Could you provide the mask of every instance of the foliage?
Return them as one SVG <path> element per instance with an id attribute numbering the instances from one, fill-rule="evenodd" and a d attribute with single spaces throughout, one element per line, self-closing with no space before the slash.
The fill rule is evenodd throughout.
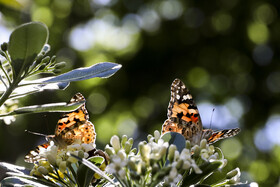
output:
<path id="1" fill-rule="evenodd" d="M 195 184 L 201 184 L 215 186 L 230 184 L 235 184 L 239 182 L 240 172 L 238 168 L 224 175 L 216 175 L 215 181 L 205 182 L 211 175 L 224 167 L 227 163 L 221 150 L 207 144 L 206 140 L 200 141 L 200 146 L 196 145 L 192 147 L 190 142 L 185 140 L 181 134 L 171 132 L 164 134 L 161 138 L 159 131 L 155 131 L 154 136 L 148 135 L 148 142 L 143 141 L 138 144 L 138 152 L 133 147 L 133 139 L 123 135 L 121 142 L 117 136 L 112 137 L 110 142 L 111 146 L 107 145 L 105 149 L 109 156 L 101 150 L 97 150 L 94 143 L 87 144 L 80 142 L 76 142 L 64 148 L 56 145 L 52 140 L 47 148 L 40 149 L 39 155 L 40 159 L 34 162 L 32 170 L 3 162 L 0 165 L 10 171 L 6 174 L 12 175 L 1 181 L 1 185 L 5 186 L 25 184 L 29 186 L 76 186 L 80 187 L 87 186 L 100 186 L 104 184 L 122 186 L 189 186 Z M 26 79 L 38 75 L 48 73 L 56 74 L 60 68 L 64 66 L 64 63 L 56 63 L 55 57 L 50 58 L 47 54 L 50 48 L 47 44 L 48 38 L 48 28 L 42 23 L 33 22 L 19 26 L 11 35 L 9 43 L 5 43 L 1 45 L 1 54 L 5 59 L 1 64 L 2 76 L 1 83 L 5 88 L 0 100 L 1 106 L 8 100 L 49 89 L 48 84 L 56 85 L 56 89 L 66 88 L 71 81 L 83 80 L 96 77 L 106 78 L 112 75 L 119 70 L 121 66 L 113 63 L 100 63 L 88 68 L 84 68 L 76 69 L 64 74 L 47 78 L 33 80 L 26 83 Z M 76 109 L 84 103 L 67 104 L 67 105 L 59 103 L 24 107 L 12 110 L 10 113 L 2 114 L 2 117 L 8 117 L 12 115 L 25 114 L 39 112 L 71 111 Z M 17 95 L 13 95 L 18 87 L 24 88 L 29 87 L 29 92 L 21 92 L 19 90 Z M 116 181 L 111 180 L 114 176 Z M 104 171 L 106 167 L 106 174 Z"/>
<path id="2" fill-rule="evenodd" d="M 0 43 L 7 41 L 11 32 L 16 26 L 29 21 L 40 21 L 48 26 L 50 34 L 49 40 L 52 50 L 47 54 L 51 57 L 56 54 L 58 62 L 65 61 L 67 66 L 61 72 L 66 72 L 75 68 L 90 66 L 98 62 L 116 62 L 123 65 L 122 71 L 109 79 L 94 79 L 73 83 L 67 88 L 67 92 L 48 90 L 22 98 L 19 102 L 7 102 L 1 107 L 8 113 L 17 107 L 65 101 L 78 91 L 86 96 L 91 119 L 99 136 L 96 143 L 98 147 L 104 147 L 112 135 L 127 135 L 137 142 L 156 129 L 160 129 L 166 117 L 169 96 L 169 86 L 176 76 L 180 78 L 190 90 L 198 106 L 204 128 L 219 129 L 241 127 L 243 132 L 235 138 L 216 143 L 221 148 L 229 162 L 227 166 L 230 170 L 239 166 L 242 171 L 241 181 L 256 181 L 262 186 L 279 186 L 280 166 L 279 120 L 280 87 L 279 80 L 280 76 L 279 65 L 280 53 L 278 53 L 280 39 L 278 34 L 280 17 L 279 10 L 279 1 L 270 1 L 262 0 L 256 1 L 222 0 L 213 1 L 173 0 L 130 1 L 110 0 L 105 1 L 93 0 L 54 0 L 32 1 L 0 0 Z M 23 155 L 42 141 L 42 137 L 33 136 L 23 132 L 26 129 L 47 134 L 52 134 L 59 114 L 54 113 L 19 116 L 11 126 L 0 125 L 0 150 L 1 160 L 22 165 Z M 4 121 L 9 122 L 14 119 L 6 117 Z M 214 107 L 216 111 L 209 115 Z M 5 176 L 0 172 L 0 179 Z"/>
<path id="3" fill-rule="evenodd" d="M 31 80 L 26 80 L 36 75 L 49 74 L 56 74 L 65 66 L 65 62 L 56 63 L 55 56 L 50 57 L 46 55 L 50 50 L 50 46 L 46 44 L 48 40 L 48 29 L 44 24 L 37 22 L 31 22 L 20 26 L 11 34 L 9 43 L 2 43 L 0 52 L 4 59 L 0 64 L 1 70 L 1 79 L 2 95 L 0 101 L 0 107 L 9 99 L 13 99 L 43 91 L 49 89 L 66 89 L 70 82 L 88 79 L 96 77 L 106 78 L 109 77 L 119 70 L 121 66 L 117 64 L 108 62 L 96 64 L 90 67 L 77 69 L 71 71 L 60 75 L 46 78 Z M 2 113 L 6 110 L 1 111 L 0 117 L 38 112 L 59 112 L 71 111 L 79 107 L 82 103 L 78 103 L 67 105 L 64 102 L 44 105 L 30 106 L 15 109 L 7 113 Z"/>

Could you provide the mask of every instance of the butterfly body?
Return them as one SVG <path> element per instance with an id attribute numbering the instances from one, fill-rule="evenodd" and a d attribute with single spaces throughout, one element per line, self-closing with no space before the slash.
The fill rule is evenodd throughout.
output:
<path id="1" fill-rule="evenodd" d="M 213 143 L 221 139 L 222 139 L 234 136 L 240 132 L 240 128 L 221 130 L 223 131 L 214 131 L 211 129 L 203 129 L 201 120 L 198 109 L 194 101 L 192 96 L 189 91 L 181 80 L 175 79 L 171 86 L 171 98 L 169 103 L 167 116 L 168 118 L 164 123 L 162 127 L 162 134 L 169 132 L 176 132 L 182 134 L 185 138 L 185 139 L 190 141 L 192 145 L 199 144 L 202 139 L 206 139 L 209 143 Z"/>
<path id="2" fill-rule="evenodd" d="M 38 146 L 35 150 L 30 151 L 25 157 L 25 162 L 33 163 L 41 159 L 39 154 L 41 149 L 45 149 L 51 144 L 48 142 L 52 141 L 61 149 L 65 148 L 68 145 L 75 143 L 95 143 L 96 135 L 94 126 L 89 120 L 88 122 L 89 117 L 88 113 L 85 107 L 85 104 L 82 104 L 79 108 L 74 111 L 68 113 L 64 113 L 59 119 L 55 130 L 55 134 L 46 136 L 47 142 L 43 144 Z M 72 97 L 69 103 L 74 103 L 78 102 L 85 101 L 85 99 L 81 93 L 78 93 Z"/>

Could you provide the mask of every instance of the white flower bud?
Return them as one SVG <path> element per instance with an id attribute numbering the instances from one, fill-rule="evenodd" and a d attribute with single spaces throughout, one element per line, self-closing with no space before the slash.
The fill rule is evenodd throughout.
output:
<path id="1" fill-rule="evenodd" d="M 207 140 L 206 139 L 202 139 L 200 143 L 200 147 L 201 149 L 205 149 L 206 148 Z"/>
<path id="2" fill-rule="evenodd" d="M 159 140 L 160 136 L 160 132 L 157 130 L 155 130 L 154 133 L 154 137 L 156 142 Z"/>
<path id="3" fill-rule="evenodd" d="M 120 150 L 117 154 L 120 158 L 121 160 L 125 160 L 126 158 L 126 152 L 125 154 L 124 150 Z"/>
<path id="4" fill-rule="evenodd" d="M 72 144 L 68 146 L 67 147 L 68 152 L 69 151 L 73 151 L 82 149 L 82 146 L 79 144 Z"/>
<path id="5" fill-rule="evenodd" d="M 47 175 L 49 172 L 45 167 L 41 166 L 39 166 L 37 170 L 38 170 L 38 172 L 44 175 Z"/>
<path id="6" fill-rule="evenodd" d="M 107 144 L 105 147 L 105 152 L 110 156 L 115 154 L 115 150 Z"/>
<path id="7" fill-rule="evenodd" d="M 184 170 L 188 170 L 189 169 L 191 165 L 189 161 L 184 161 L 182 169 Z"/>
<path id="8" fill-rule="evenodd" d="M 178 148 L 174 145 L 172 143 L 169 147 L 168 155 L 168 159 L 171 163 L 174 159 L 174 156 L 175 152 L 177 149 Z"/>
<path id="9" fill-rule="evenodd" d="M 170 172 L 169 175 L 170 178 L 173 179 L 177 176 L 178 173 L 176 168 L 174 167 L 172 167 Z"/>
<path id="10" fill-rule="evenodd" d="M 120 141 L 118 136 L 115 135 L 111 137 L 110 143 L 114 149 L 116 153 L 117 152 L 120 150 Z"/>
<path id="11" fill-rule="evenodd" d="M 200 152 L 200 147 L 197 145 L 193 146 L 191 149 L 191 151 L 195 153 L 193 154 L 195 157 L 199 156 Z"/>
<path id="12" fill-rule="evenodd" d="M 123 135 L 121 140 L 121 144 L 124 148 L 125 143 L 126 143 L 128 138 L 127 135 Z"/>
<path id="13" fill-rule="evenodd" d="M 47 155 L 46 156 L 46 157 L 48 161 L 51 165 L 56 166 L 56 155 L 49 154 Z"/>
<path id="14" fill-rule="evenodd" d="M 191 144 L 189 140 L 186 140 L 186 147 L 187 149 L 191 149 L 192 145 L 191 147 Z"/>
<path id="15" fill-rule="evenodd" d="M 89 156 L 90 155 L 86 152 L 84 152 L 84 157 L 82 158 L 88 158 Z"/>
<path id="16" fill-rule="evenodd" d="M 85 152 L 88 152 L 94 149 L 94 148 L 93 144 L 86 144 L 84 143 L 80 145 L 82 146 L 82 147 Z"/>

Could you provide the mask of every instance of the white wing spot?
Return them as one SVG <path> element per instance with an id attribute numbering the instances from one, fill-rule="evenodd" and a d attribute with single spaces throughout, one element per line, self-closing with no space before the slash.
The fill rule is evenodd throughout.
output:
<path id="1" fill-rule="evenodd" d="M 176 95 L 176 99 L 179 100 L 180 99 L 180 95 Z"/>

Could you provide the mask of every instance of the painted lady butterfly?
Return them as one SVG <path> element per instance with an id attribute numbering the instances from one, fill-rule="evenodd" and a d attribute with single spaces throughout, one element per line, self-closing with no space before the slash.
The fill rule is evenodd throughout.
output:
<path id="1" fill-rule="evenodd" d="M 162 134 L 169 132 L 176 132 L 182 134 L 185 138 L 185 139 L 190 141 L 192 145 L 199 144 L 202 139 L 206 139 L 209 143 L 213 143 L 219 140 L 237 135 L 240 132 L 240 128 L 222 130 L 220 131 L 214 131 L 211 129 L 203 129 L 202 123 L 200 117 L 198 109 L 196 105 L 193 100 L 193 98 L 189 91 L 181 80 L 175 79 L 171 86 L 171 98 L 169 103 L 167 116 L 168 118 L 164 123 L 162 127 Z"/>
<path id="2" fill-rule="evenodd" d="M 74 111 L 67 113 L 63 114 L 58 121 L 54 135 L 49 135 L 45 138 L 49 141 L 44 144 L 37 146 L 35 150 L 30 151 L 25 157 L 25 161 L 30 163 L 34 163 L 40 159 L 40 155 L 39 154 L 41 148 L 46 149 L 50 145 L 49 142 L 52 141 L 61 148 L 65 148 L 66 146 L 76 142 L 85 143 L 95 143 L 96 135 L 94 126 L 89 120 L 88 122 L 89 117 L 88 113 L 85 107 L 85 104 L 84 104 Z M 78 102 L 85 101 L 85 99 L 81 93 L 78 93 L 72 97 L 69 103 L 74 103 Z"/>

